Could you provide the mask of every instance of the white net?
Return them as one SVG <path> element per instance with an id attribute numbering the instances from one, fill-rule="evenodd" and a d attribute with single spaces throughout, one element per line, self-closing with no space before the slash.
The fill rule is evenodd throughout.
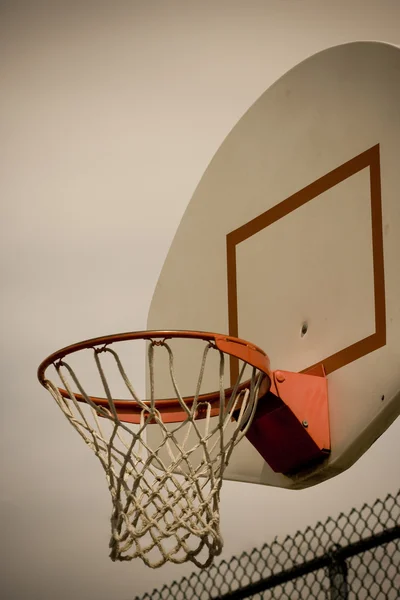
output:
<path id="1" fill-rule="evenodd" d="M 254 415 L 264 374 L 252 367 L 248 380 L 243 384 L 246 362 L 241 365 L 240 374 L 233 388 L 228 394 L 225 390 L 225 355 L 211 342 L 205 343 L 195 394 L 190 400 L 182 397 L 175 376 L 173 351 L 167 342 L 151 340 L 148 349 L 148 360 L 151 395 L 148 401 L 141 400 L 136 393 L 117 352 L 109 347 L 91 348 L 108 406 L 100 406 L 94 402 L 82 385 L 75 371 L 67 361 L 61 360 L 53 364 L 69 397 L 64 397 L 53 382 L 46 380 L 46 386 L 67 418 L 99 459 L 105 471 L 112 500 L 110 555 L 113 560 L 130 560 L 140 557 L 146 565 L 156 568 L 168 561 L 175 563 L 190 561 L 200 568 L 208 567 L 221 552 L 223 544 L 220 529 L 219 502 L 223 474 L 234 447 L 246 433 Z M 165 423 L 163 419 L 162 400 L 156 400 L 154 396 L 156 373 L 153 354 L 157 351 L 167 352 L 170 380 L 183 415 L 178 423 Z M 107 354 L 114 361 L 131 401 L 138 407 L 138 425 L 124 422 L 112 397 L 104 366 L 104 359 Z M 200 393 L 210 351 L 219 353 L 218 392 L 213 400 Z M 148 443 L 146 433 L 149 428 L 158 428 L 157 447 Z M 77 399 L 79 393 L 86 402 Z"/>

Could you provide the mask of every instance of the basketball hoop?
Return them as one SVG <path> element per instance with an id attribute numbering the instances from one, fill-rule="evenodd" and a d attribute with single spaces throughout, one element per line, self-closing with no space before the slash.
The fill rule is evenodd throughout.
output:
<path id="1" fill-rule="evenodd" d="M 235 446 L 246 434 L 252 422 L 259 398 L 268 392 L 271 382 L 268 357 L 261 349 L 241 339 L 217 334 L 192 331 L 146 331 L 100 337 L 72 345 L 52 354 L 38 368 L 38 380 L 51 394 L 67 418 L 99 459 L 106 473 L 113 504 L 110 547 L 112 560 L 130 560 L 139 557 L 150 567 L 158 567 L 167 562 L 180 563 L 190 561 L 202 568 L 209 566 L 222 549 L 223 543 L 220 531 L 219 500 L 223 474 Z M 151 392 L 149 400 L 142 400 L 133 388 L 124 365 L 115 348 L 118 343 L 146 339 L 148 346 L 147 358 Z M 194 395 L 188 397 L 181 394 L 175 371 L 174 354 L 169 341 L 190 339 L 204 342 L 198 380 L 193 383 Z M 75 369 L 65 358 L 82 353 L 90 352 L 105 397 L 90 396 Z M 159 351 L 167 354 L 170 381 L 176 397 L 167 399 L 155 399 L 156 373 L 155 356 Z M 205 372 L 210 362 L 210 353 L 217 353 L 218 374 L 216 391 L 201 393 Z M 112 384 L 106 374 L 105 356 L 109 358 L 130 399 L 115 399 L 111 393 Z M 239 376 L 232 387 L 225 387 L 226 354 L 239 363 Z M 52 364 L 63 386 L 58 386 L 46 377 L 45 372 Z M 147 441 L 148 428 L 157 428 L 157 444 Z"/>

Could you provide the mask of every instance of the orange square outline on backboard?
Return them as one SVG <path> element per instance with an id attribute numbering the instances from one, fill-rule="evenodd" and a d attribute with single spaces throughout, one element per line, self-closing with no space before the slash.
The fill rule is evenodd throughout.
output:
<path id="1" fill-rule="evenodd" d="M 321 360 L 316 364 L 324 364 L 326 375 L 378 349 L 386 344 L 386 318 L 382 216 L 380 160 L 380 148 L 377 144 L 331 171 L 260 215 L 226 235 L 229 335 L 239 337 L 238 322 L 237 275 L 236 254 L 236 246 L 328 190 L 364 169 L 369 167 L 370 179 L 371 222 L 375 315 L 375 333 Z M 230 365 L 231 383 L 235 381 L 238 375 L 238 361 L 231 359 Z M 316 365 L 310 365 L 305 372 Z"/>

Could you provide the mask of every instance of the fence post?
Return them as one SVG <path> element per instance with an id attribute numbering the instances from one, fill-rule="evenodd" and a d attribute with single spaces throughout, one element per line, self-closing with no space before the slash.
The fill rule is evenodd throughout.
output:
<path id="1" fill-rule="evenodd" d="M 340 557 L 338 551 L 341 547 L 337 545 L 330 551 L 331 559 L 328 567 L 330 584 L 330 600 L 348 600 L 348 591 L 347 576 L 348 570 L 346 560 Z"/>

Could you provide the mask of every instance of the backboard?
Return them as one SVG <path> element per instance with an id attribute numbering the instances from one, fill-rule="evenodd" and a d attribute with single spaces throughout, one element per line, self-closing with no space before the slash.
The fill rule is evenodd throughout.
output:
<path id="1" fill-rule="evenodd" d="M 288 72 L 261 96 L 235 126 L 216 153 L 199 184 L 177 230 L 155 290 L 148 317 L 148 329 L 190 329 L 220 332 L 244 338 L 263 348 L 269 354 L 272 369 L 299 371 L 323 362 L 328 378 L 329 410 L 332 450 L 330 456 L 318 467 L 292 477 L 274 472 L 245 438 L 236 449 L 224 474 L 227 479 L 293 488 L 309 487 L 350 467 L 400 414 L 400 168 L 399 157 L 400 129 L 400 48 L 377 42 L 357 42 L 334 47 L 314 55 Z M 189 353 L 182 357 L 185 393 L 192 394 L 199 364 Z"/>

